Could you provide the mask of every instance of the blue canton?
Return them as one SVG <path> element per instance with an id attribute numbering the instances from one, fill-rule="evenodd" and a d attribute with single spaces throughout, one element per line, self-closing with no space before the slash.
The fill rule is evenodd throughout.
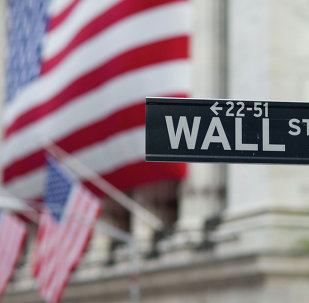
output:
<path id="1" fill-rule="evenodd" d="M 50 212 L 57 221 L 61 221 L 62 216 L 71 191 L 75 182 L 61 170 L 55 159 L 48 157 L 47 160 L 47 181 L 44 201 Z"/>
<path id="2" fill-rule="evenodd" d="M 9 35 L 8 40 L 7 79 L 6 100 L 11 101 L 19 90 L 21 88 L 39 76 L 41 68 L 41 52 L 42 42 L 47 26 L 47 11 L 49 0 L 9 0 L 8 3 L 8 29 Z"/>

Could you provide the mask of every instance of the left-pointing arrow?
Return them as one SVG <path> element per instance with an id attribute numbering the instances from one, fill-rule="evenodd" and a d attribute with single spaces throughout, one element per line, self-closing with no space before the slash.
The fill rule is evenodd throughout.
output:
<path id="1" fill-rule="evenodd" d="M 216 106 L 220 103 L 216 102 L 210 107 L 210 108 L 215 115 L 218 115 L 218 111 L 223 109 L 221 108 L 223 107 Z"/>

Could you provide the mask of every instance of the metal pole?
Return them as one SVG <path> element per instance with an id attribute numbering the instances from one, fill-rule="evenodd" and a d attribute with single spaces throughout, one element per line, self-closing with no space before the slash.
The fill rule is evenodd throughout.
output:
<path id="1" fill-rule="evenodd" d="M 136 201 L 126 195 L 121 191 L 101 177 L 99 174 L 93 171 L 77 159 L 68 153 L 52 141 L 50 140 L 45 140 L 43 147 L 53 156 L 57 159 L 63 162 L 65 158 L 65 165 L 69 168 L 79 176 L 90 182 L 131 213 L 139 218 L 144 222 L 149 225 L 156 230 L 162 230 L 164 225 L 162 221 L 150 212 L 143 207 L 139 205 Z"/>
<path id="2" fill-rule="evenodd" d="M 140 294 L 139 273 L 139 268 L 138 249 L 135 241 L 133 240 L 130 244 L 130 261 L 131 267 L 130 288 L 130 292 L 131 302 L 134 303 L 139 303 L 140 301 Z"/>
<path id="3" fill-rule="evenodd" d="M 0 211 L 2 210 L 6 211 L 22 213 L 24 216 L 37 225 L 39 220 L 38 216 L 38 212 L 34 207 L 30 206 L 23 201 L 23 200 L 9 196 L 5 194 L 4 195 L 0 193 L 0 199 L 1 197 L 0 206 Z"/>
<path id="4" fill-rule="evenodd" d="M 135 240 L 130 234 L 112 226 L 101 221 L 98 225 L 98 228 L 103 232 L 118 240 L 119 240 L 125 243 L 129 246 L 130 252 L 129 260 L 130 262 L 130 279 L 129 283 L 130 299 L 131 303 L 140 303 L 140 296 L 139 273 L 139 267 L 138 252 L 138 248 Z"/>

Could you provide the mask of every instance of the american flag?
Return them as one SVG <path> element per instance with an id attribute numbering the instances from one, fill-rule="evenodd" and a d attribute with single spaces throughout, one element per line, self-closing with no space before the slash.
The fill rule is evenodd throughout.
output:
<path id="1" fill-rule="evenodd" d="M 0 279 L 0 301 L 13 274 L 26 239 L 27 232 L 24 224 L 18 219 L 13 215 L 9 213 L 4 212 L 0 214 Z"/>
<path id="2" fill-rule="evenodd" d="M 7 100 L 4 112 L 4 126 L 5 130 L 3 151 L 4 181 L 8 190 L 20 198 L 33 199 L 42 197 L 46 170 L 44 163 L 44 151 L 38 138 L 46 136 L 121 190 L 128 190 L 139 185 L 157 181 L 183 178 L 185 174 L 185 164 L 145 163 L 145 95 L 158 96 L 187 97 L 191 88 L 189 49 L 189 39 L 192 21 L 190 0 L 22 0 L 8 0 L 9 20 L 8 66 L 7 79 Z"/>
<path id="3" fill-rule="evenodd" d="M 35 252 L 33 271 L 37 279 L 38 290 L 43 297 L 49 302 L 58 302 L 73 270 L 75 269 L 83 255 L 92 233 L 94 225 L 100 214 L 101 210 L 100 201 L 83 186 L 71 178 L 60 166 L 54 158 L 48 158 L 48 168 L 45 204 L 46 208 L 42 214 L 40 219 Z"/>

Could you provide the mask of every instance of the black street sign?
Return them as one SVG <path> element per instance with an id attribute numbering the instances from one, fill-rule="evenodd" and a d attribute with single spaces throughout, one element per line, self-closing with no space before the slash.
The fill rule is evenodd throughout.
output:
<path id="1" fill-rule="evenodd" d="M 186 162 L 222 162 L 245 163 L 271 163 L 294 164 L 309 164 L 309 103 L 305 102 L 252 101 L 242 100 L 218 100 L 163 98 L 146 98 L 146 161 Z"/>

